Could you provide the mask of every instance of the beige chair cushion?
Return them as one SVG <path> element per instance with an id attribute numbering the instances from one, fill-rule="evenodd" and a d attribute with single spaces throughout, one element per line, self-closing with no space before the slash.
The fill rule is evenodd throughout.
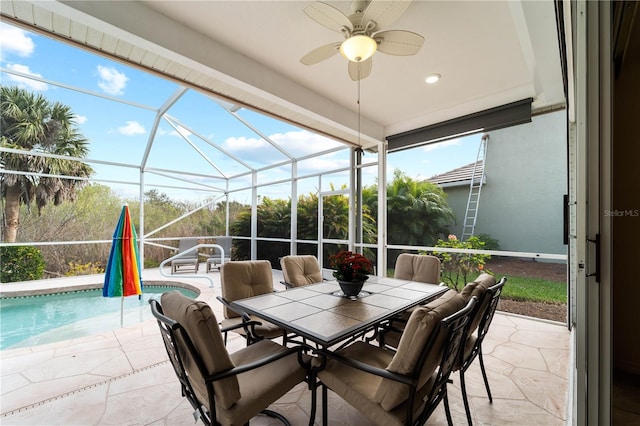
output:
<path id="1" fill-rule="evenodd" d="M 384 381 L 381 377 L 358 370 L 329 358 L 325 368 L 317 373 L 322 382 L 369 419 L 373 424 L 381 426 L 400 426 L 406 424 L 407 403 L 406 396 L 404 401 L 391 410 L 385 409 L 376 399 L 377 392 L 390 381 Z M 361 341 L 358 341 L 337 352 L 349 359 L 359 361 L 383 369 L 390 363 L 394 356 L 393 352 Z M 433 385 L 433 380 L 428 380 L 425 385 L 418 389 L 414 398 L 413 413 L 415 419 L 423 407 L 423 399 L 427 396 Z M 404 393 L 408 395 L 408 390 Z"/>
<path id="2" fill-rule="evenodd" d="M 471 353 L 475 346 L 477 339 L 478 338 L 474 335 L 470 335 L 465 343 L 465 346 L 463 350 L 463 358 L 466 359 L 471 355 Z M 459 365 L 454 366 L 454 371 L 460 370 L 461 366 Z"/>
<path id="3" fill-rule="evenodd" d="M 451 298 L 458 296 L 458 294 L 454 289 L 449 289 L 439 297 L 424 305 L 430 309 L 434 309 L 443 304 L 449 302 Z M 384 341 L 386 345 L 397 348 L 399 346 L 400 340 L 402 336 L 402 332 L 397 331 L 393 330 L 390 330 L 385 333 L 384 337 Z M 420 305 L 407 311 L 402 315 L 401 319 L 408 321 L 412 312 L 416 309 L 420 308 Z M 399 324 L 394 323 L 395 327 Z"/>
<path id="4" fill-rule="evenodd" d="M 496 284 L 495 277 L 487 273 L 483 272 L 472 282 L 467 284 L 460 293 L 467 303 L 472 296 L 476 296 L 480 301 L 480 297 L 486 289 Z"/>
<path id="5" fill-rule="evenodd" d="M 306 370 L 299 364 L 297 354 L 295 353 L 263 366 L 237 376 L 242 398 L 227 410 L 220 410 L 218 414 L 218 421 L 224 425 L 243 425 L 248 423 L 251 418 L 287 393 L 293 387 L 304 380 L 306 375 Z M 268 340 L 263 340 L 229 355 L 236 366 L 246 365 L 254 361 L 285 350 L 283 346 Z M 303 361 L 308 362 L 310 357 L 303 355 Z"/>
<path id="6" fill-rule="evenodd" d="M 208 373 L 212 374 L 232 368 L 234 365 L 224 345 L 223 338 L 214 314 L 209 305 L 202 301 L 198 301 L 188 298 L 176 290 L 162 294 L 161 303 L 164 314 L 168 317 L 178 322 L 185 330 L 203 361 Z M 241 397 L 237 377 L 230 377 L 214 383 L 217 404 L 225 408 L 231 407 Z M 192 385 L 200 402 L 206 405 L 208 404 L 208 394 L 203 378 L 191 357 L 186 355 L 184 342 L 180 341 L 182 357 Z M 178 332 L 177 339 L 182 340 Z"/>
<path id="7" fill-rule="evenodd" d="M 473 315 L 470 319 L 469 331 L 469 335 L 472 335 L 478 327 L 481 320 L 487 308 L 490 303 L 490 299 L 483 297 L 487 289 L 496 284 L 495 277 L 486 273 L 482 273 L 475 281 L 466 285 L 460 294 L 467 303 L 471 297 L 476 296 L 479 303 L 476 307 Z"/>
<path id="8" fill-rule="evenodd" d="M 319 379 L 342 398 L 360 411 L 379 425 L 402 425 L 403 421 L 399 421 L 390 413 L 385 411 L 375 399 L 375 395 L 382 382 L 382 378 L 353 368 L 329 358 L 324 369 L 318 372 Z M 388 365 L 393 356 L 393 352 L 366 343 L 358 341 L 337 352 L 349 359 L 359 361 L 383 369 Z"/>
<path id="9" fill-rule="evenodd" d="M 229 301 L 232 301 L 273 292 L 273 279 L 270 262 L 266 260 L 258 260 L 256 261 L 239 261 L 229 262 L 222 265 L 220 271 L 221 277 L 222 297 Z M 231 318 L 240 316 L 240 315 L 224 306 L 224 318 Z"/>
<path id="10" fill-rule="evenodd" d="M 300 255 L 298 256 L 286 256 L 282 258 L 280 262 L 285 282 L 290 284 L 295 287 L 322 282 L 322 273 L 317 258 L 311 255 Z"/>
<path id="11" fill-rule="evenodd" d="M 429 255 L 419 255 L 406 253 L 402 253 L 396 260 L 394 278 L 403 279 L 428 283 L 438 283 L 440 279 L 440 274 L 441 262 L 437 257 Z"/>
<path id="12" fill-rule="evenodd" d="M 433 333 L 438 333 L 424 363 L 418 383 L 419 388 L 423 387 L 431 377 L 441 361 L 443 343 L 446 337 L 445 333 L 439 333 L 439 324 L 441 320 L 463 308 L 465 304 L 464 299 L 454 291 L 448 291 L 441 297 L 424 307 L 418 308 L 412 313 L 402 335 L 395 355 L 386 368 L 390 371 L 402 374 L 409 374 L 413 372 L 422 350 Z M 375 399 L 385 410 L 390 411 L 408 398 L 408 386 L 387 379 L 383 379 L 375 395 Z"/>

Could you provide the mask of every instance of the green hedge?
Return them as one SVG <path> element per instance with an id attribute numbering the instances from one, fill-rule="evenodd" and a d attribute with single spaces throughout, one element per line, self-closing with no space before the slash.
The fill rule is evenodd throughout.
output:
<path id="1" fill-rule="evenodd" d="M 0 248 L 0 282 L 4 283 L 43 279 L 45 263 L 41 251 L 35 247 L 25 246 L 6 246 Z"/>

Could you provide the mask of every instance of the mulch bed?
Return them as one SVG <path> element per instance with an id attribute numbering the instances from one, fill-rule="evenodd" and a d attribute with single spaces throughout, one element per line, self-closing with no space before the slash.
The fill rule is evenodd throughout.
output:
<path id="1" fill-rule="evenodd" d="M 535 302 L 527 302 L 501 298 L 498 305 L 497 310 L 499 311 L 517 314 L 537 318 L 561 322 L 565 323 L 567 320 L 567 306 L 564 304 L 554 304 Z"/>
<path id="2" fill-rule="evenodd" d="M 508 278 L 513 276 L 536 277 L 551 281 L 566 282 L 567 276 L 567 269 L 565 264 L 561 264 L 548 262 L 541 262 L 529 259 L 508 258 L 494 257 L 486 264 L 486 269 L 495 274 L 497 278 L 504 276 Z M 566 304 L 555 304 L 535 302 L 526 302 L 501 298 L 497 309 L 500 311 L 518 314 L 532 317 L 551 320 L 561 322 L 566 322 L 567 318 L 567 308 Z"/>

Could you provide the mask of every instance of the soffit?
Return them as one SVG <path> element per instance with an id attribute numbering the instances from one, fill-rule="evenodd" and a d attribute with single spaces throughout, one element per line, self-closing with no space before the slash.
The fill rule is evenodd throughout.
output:
<path id="1" fill-rule="evenodd" d="M 3 15 L 129 62 L 152 70 L 344 141 L 371 146 L 388 136 L 531 97 L 533 109 L 542 109 L 564 103 L 553 1 L 414 1 L 406 13 L 389 28 L 411 30 L 425 36 L 425 44 L 418 55 L 405 58 L 376 53 L 371 75 L 360 83 L 361 120 L 358 126 L 357 85 L 348 77 L 346 60 L 337 55 L 319 64 L 307 67 L 299 62 L 300 57 L 314 48 L 340 39 L 340 35 L 313 22 L 303 11 L 308 1 L 107 1 L 3 1 L 0 7 Z M 426 85 L 423 78 L 433 71 L 444 76 L 437 85 Z M 348 13 L 350 3 L 330 1 L 332 5 Z"/>

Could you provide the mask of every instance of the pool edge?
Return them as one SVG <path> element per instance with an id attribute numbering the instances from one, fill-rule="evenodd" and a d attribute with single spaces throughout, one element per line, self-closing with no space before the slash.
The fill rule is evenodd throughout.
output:
<path id="1" fill-rule="evenodd" d="M 0 299 L 7 298 L 47 295 L 74 292 L 79 291 L 100 289 L 103 287 L 104 283 L 94 283 L 90 284 L 80 284 L 55 287 L 32 289 L 9 289 L 8 291 L 5 289 L 0 290 Z M 169 286 L 182 288 L 194 292 L 199 297 L 202 293 L 202 289 L 194 285 L 179 281 L 161 280 L 145 280 L 143 283 L 143 287 L 152 287 Z"/>

